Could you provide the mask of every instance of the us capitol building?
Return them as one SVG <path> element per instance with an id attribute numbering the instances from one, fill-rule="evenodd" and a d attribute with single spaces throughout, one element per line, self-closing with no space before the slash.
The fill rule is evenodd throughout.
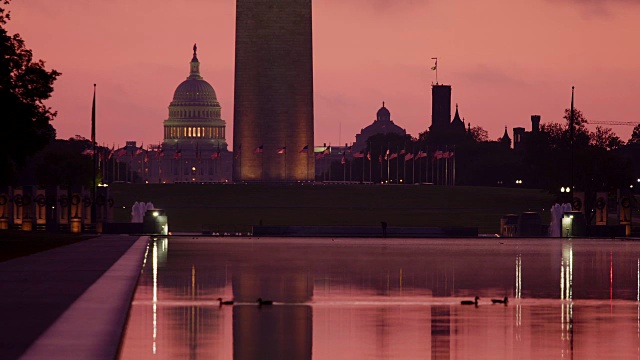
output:
<path id="1" fill-rule="evenodd" d="M 164 122 L 164 139 L 161 145 L 153 145 L 146 148 L 138 147 L 135 141 L 128 141 L 125 147 L 114 151 L 117 160 L 128 164 L 131 171 L 137 173 L 137 182 L 158 183 L 199 183 L 231 181 L 232 154 L 227 150 L 226 133 L 226 122 L 221 119 L 221 108 L 213 88 L 200 74 L 200 63 L 197 57 L 197 46 L 193 46 L 193 57 L 190 63 L 190 74 L 175 90 L 173 100 L 169 106 L 169 117 Z M 133 175 L 119 176 L 119 180 L 132 181 Z"/>

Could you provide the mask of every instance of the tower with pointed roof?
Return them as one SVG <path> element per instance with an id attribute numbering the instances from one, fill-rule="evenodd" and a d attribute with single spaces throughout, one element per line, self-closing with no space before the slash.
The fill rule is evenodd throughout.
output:
<path id="1" fill-rule="evenodd" d="M 511 140 L 508 134 L 508 130 L 506 125 L 505 127 L 505 130 L 503 135 L 500 139 L 500 141 L 505 147 L 510 148 L 511 146 Z"/>
<path id="2" fill-rule="evenodd" d="M 456 104 L 456 111 L 453 119 L 449 127 L 450 127 L 451 131 L 457 134 L 464 134 L 465 132 L 465 126 L 463 121 L 460 117 L 459 113 L 458 104 Z"/>

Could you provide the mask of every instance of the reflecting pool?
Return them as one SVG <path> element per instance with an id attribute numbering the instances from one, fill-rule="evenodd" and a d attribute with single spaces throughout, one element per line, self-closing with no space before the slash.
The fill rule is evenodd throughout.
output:
<path id="1" fill-rule="evenodd" d="M 359 239 L 201 238 L 185 237 L 152 241 L 149 245 L 133 302 L 120 353 L 122 359 L 433 359 L 557 359 L 562 358 L 593 359 L 640 358 L 640 242 L 611 240 L 563 239 Z M 471 300 L 480 296 L 478 306 L 460 304 L 460 300 Z M 257 298 L 273 300 L 275 304 L 258 306 Z M 492 304 L 491 299 L 509 298 L 507 304 Z M 235 301 L 234 305 L 219 305 L 218 298 Z"/>

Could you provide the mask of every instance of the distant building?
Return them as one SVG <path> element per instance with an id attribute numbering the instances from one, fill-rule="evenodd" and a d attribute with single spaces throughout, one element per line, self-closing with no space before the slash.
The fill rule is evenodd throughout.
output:
<path id="1" fill-rule="evenodd" d="M 432 123 L 429 130 L 433 133 L 443 133 L 447 131 L 451 122 L 451 95 L 452 89 L 450 85 L 434 84 L 436 85 L 432 85 Z"/>
<path id="2" fill-rule="evenodd" d="M 513 128 L 513 146 L 514 150 L 518 151 L 520 150 L 524 150 L 527 142 L 533 134 L 537 134 L 540 130 L 540 126 L 541 116 L 539 115 L 532 115 L 531 118 L 532 130 L 529 132 L 525 131 L 525 128 L 519 127 Z"/>
<path id="3" fill-rule="evenodd" d="M 312 0 L 267 1 L 263 0 L 236 0 L 236 11 L 234 135 L 233 181 L 305 181 L 314 179 L 314 155 L 312 151 L 314 144 L 313 69 L 312 42 Z"/>
<path id="4" fill-rule="evenodd" d="M 227 151 L 226 132 L 226 122 L 221 119 L 221 108 L 213 88 L 200 74 L 200 63 L 197 57 L 197 48 L 194 44 L 192 59 L 190 63 L 190 75 L 176 88 L 172 101 L 169 106 L 169 117 L 164 122 L 164 138 L 162 145 L 142 146 L 138 147 L 135 141 L 128 141 L 125 147 L 114 152 L 117 160 L 128 164 L 131 171 L 135 172 L 136 176 L 129 174 L 116 174 L 114 178 L 121 181 L 155 183 L 186 183 L 225 182 L 231 180 L 231 169 L 232 155 Z"/>
<path id="5" fill-rule="evenodd" d="M 451 94 L 452 90 L 450 85 L 436 84 L 432 86 L 432 123 L 429 128 L 430 132 L 430 139 L 434 145 L 454 145 L 464 140 L 467 132 L 466 132 L 464 120 L 460 118 L 458 106 L 456 103 L 456 112 L 453 120 L 451 120 Z"/>
<path id="6" fill-rule="evenodd" d="M 498 140 L 507 148 L 511 148 L 511 138 L 509 137 L 507 128 L 505 125 L 505 130 L 503 136 Z"/>
<path id="7" fill-rule="evenodd" d="M 369 137 L 379 134 L 384 134 L 393 133 L 401 135 L 406 135 L 406 130 L 395 124 L 391 119 L 390 111 L 385 106 L 384 101 L 382 106 L 378 111 L 374 122 L 368 126 L 362 129 L 360 133 L 356 135 L 356 140 L 351 149 L 356 152 L 360 151 L 366 148 Z"/>

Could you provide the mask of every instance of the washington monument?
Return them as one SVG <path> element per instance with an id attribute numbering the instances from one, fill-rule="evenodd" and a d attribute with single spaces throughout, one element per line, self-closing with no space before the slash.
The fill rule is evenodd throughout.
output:
<path id="1" fill-rule="evenodd" d="M 237 0 L 236 27 L 234 126 L 233 143 L 234 158 L 233 165 L 233 181 L 305 181 L 314 179 L 314 124 L 312 44 L 312 11 L 311 0 Z"/>

